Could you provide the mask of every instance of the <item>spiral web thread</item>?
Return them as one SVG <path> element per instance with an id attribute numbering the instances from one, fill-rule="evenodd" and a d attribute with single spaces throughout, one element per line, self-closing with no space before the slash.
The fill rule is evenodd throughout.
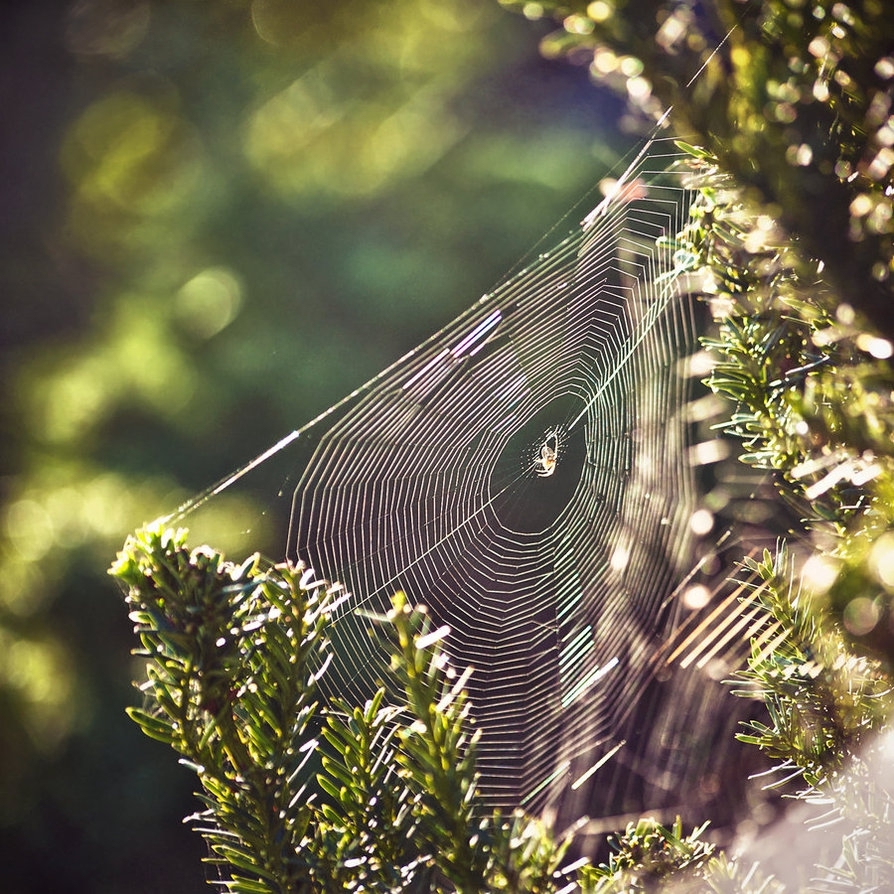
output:
<path id="1" fill-rule="evenodd" d="M 696 349 L 699 307 L 684 287 L 689 259 L 673 245 L 698 197 L 698 175 L 669 140 L 651 140 L 609 194 L 564 241 L 478 302 L 446 328 L 318 419 L 292 434 L 197 501 L 196 506 L 278 455 L 301 475 L 293 489 L 286 552 L 347 589 L 333 627 L 333 659 L 321 681 L 324 693 L 357 700 L 368 697 L 386 672 L 368 614 L 387 610 L 392 593 L 401 588 L 451 631 L 444 642 L 453 666 L 474 668 L 468 686 L 480 740 L 481 791 L 492 806 L 559 813 L 566 819 L 672 805 L 702 760 L 690 726 L 705 721 L 704 669 L 760 627 L 763 616 L 743 609 L 735 594 L 699 613 L 687 611 L 682 599 L 694 564 L 690 519 L 697 506 L 689 410 L 694 382 L 686 360 Z"/>

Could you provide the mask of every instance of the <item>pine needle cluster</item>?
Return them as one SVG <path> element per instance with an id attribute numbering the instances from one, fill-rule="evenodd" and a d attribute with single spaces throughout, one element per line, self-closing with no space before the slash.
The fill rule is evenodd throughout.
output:
<path id="1" fill-rule="evenodd" d="M 392 651 L 391 676 L 363 706 L 321 697 L 319 683 L 326 671 L 331 616 L 343 594 L 290 563 L 266 567 L 256 556 L 237 566 L 207 547 L 189 549 L 185 533 L 154 525 L 130 537 L 110 572 L 123 584 L 146 666 L 145 705 L 129 712 L 147 735 L 172 747 L 197 776 L 204 810 L 191 818 L 205 839 L 224 888 L 237 894 L 366 891 L 552 892 L 564 885 L 559 870 L 568 841 L 557 841 L 543 823 L 519 814 L 508 817 L 484 813 L 476 797 L 476 737 L 470 732 L 464 675 L 456 675 L 440 645 L 447 630 L 433 630 L 424 609 L 411 607 L 401 592 L 395 595 L 390 613 L 375 620 Z"/>

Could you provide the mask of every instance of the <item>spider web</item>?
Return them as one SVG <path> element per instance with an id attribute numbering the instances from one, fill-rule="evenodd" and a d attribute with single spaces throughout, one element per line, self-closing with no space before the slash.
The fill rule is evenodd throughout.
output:
<path id="1" fill-rule="evenodd" d="M 696 350 L 700 308 L 685 286 L 691 259 L 673 244 L 698 199 L 698 175 L 668 140 L 652 139 L 603 200 L 569 235 L 388 370 L 180 511 L 186 515 L 248 474 L 270 469 L 293 476 L 267 510 L 275 521 L 282 514 L 286 553 L 347 588 L 333 626 L 334 658 L 321 682 L 324 693 L 362 701 L 385 676 L 385 662 L 368 614 L 386 610 L 398 588 L 428 607 L 436 622 L 451 628 L 445 644 L 454 666 L 475 668 L 468 685 L 480 742 L 481 792 L 492 807 L 550 811 L 564 820 L 657 808 L 679 811 L 684 788 L 698 784 L 728 752 L 716 744 L 718 721 L 731 741 L 735 718 L 718 717 L 710 667 L 761 627 L 763 617 L 730 595 L 691 612 L 684 597 L 697 571 L 691 521 L 699 503 L 689 410 L 695 385 L 686 360 Z"/>

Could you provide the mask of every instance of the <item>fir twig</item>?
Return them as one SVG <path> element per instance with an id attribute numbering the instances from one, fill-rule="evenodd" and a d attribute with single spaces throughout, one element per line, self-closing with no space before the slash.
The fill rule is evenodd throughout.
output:
<path id="1" fill-rule="evenodd" d="M 508 819 L 488 814 L 476 796 L 476 735 L 471 736 L 465 674 L 456 675 L 441 645 L 448 629 L 432 630 L 425 609 L 411 607 L 402 593 L 396 594 L 389 614 L 378 619 L 382 634 L 393 644 L 392 680 L 362 706 L 320 697 L 317 684 L 327 668 L 329 615 L 343 596 L 300 565 L 264 566 L 256 556 L 236 566 L 208 547 L 189 550 L 184 531 L 173 532 L 156 525 L 129 538 L 111 572 L 127 587 L 127 600 L 147 663 L 146 706 L 129 712 L 147 734 L 171 746 L 198 776 L 205 810 L 193 817 L 224 877 L 221 884 L 237 894 L 281 894 L 303 892 L 511 891 L 544 894 L 555 891 L 568 840 L 556 841 L 545 824 L 517 813 Z M 389 704 L 385 694 L 403 688 L 405 701 Z"/>

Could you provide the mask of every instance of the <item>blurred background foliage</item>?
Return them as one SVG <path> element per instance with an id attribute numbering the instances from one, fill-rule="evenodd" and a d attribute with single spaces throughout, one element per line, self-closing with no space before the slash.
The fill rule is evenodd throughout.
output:
<path id="1" fill-rule="evenodd" d="M 6 893 L 184 891 L 203 888 L 202 845 L 178 820 L 193 809 L 190 777 L 125 718 L 124 707 L 134 701 L 131 627 L 105 569 L 127 532 L 220 477 L 321 411 L 430 334 L 499 280 L 524 251 L 611 165 L 618 102 L 589 85 L 585 70 L 540 58 L 537 43 L 549 30 L 481 0 L 79 0 L 6 3 L 0 26 L 3 147 L 0 153 L 2 285 L 0 446 L 0 885 Z M 244 505 L 234 498 L 217 500 L 222 548 L 240 549 L 231 536 Z"/>
<path id="2" fill-rule="evenodd" d="M 553 20 L 557 27 L 543 41 L 541 50 L 549 58 L 563 57 L 588 67 L 597 82 L 613 85 L 646 114 L 656 118 L 669 108 L 673 130 L 712 153 L 747 201 L 781 226 L 805 257 L 823 260 L 823 280 L 839 301 L 849 303 L 879 333 L 892 339 L 891 283 L 894 272 L 894 188 L 894 125 L 891 114 L 894 67 L 891 4 L 885 0 L 728 0 L 665 2 L 661 0 L 500 0 L 505 6 Z"/>

